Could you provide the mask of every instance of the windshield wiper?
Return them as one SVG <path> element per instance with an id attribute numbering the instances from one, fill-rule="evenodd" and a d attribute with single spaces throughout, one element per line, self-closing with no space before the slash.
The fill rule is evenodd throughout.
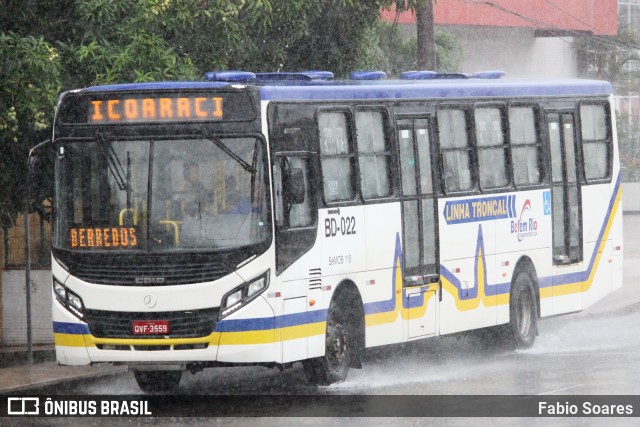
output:
<path id="1" fill-rule="evenodd" d="M 211 141 L 219 148 L 229 156 L 239 163 L 243 169 L 252 174 L 255 174 L 256 170 L 255 168 L 240 157 L 227 147 L 223 141 L 219 138 L 215 136 L 209 131 L 207 129 L 203 129 L 203 136 Z"/>
<path id="2" fill-rule="evenodd" d="M 117 155 L 109 143 L 105 135 L 101 133 L 97 133 L 96 138 L 107 163 L 108 168 L 116 182 L 116 184 L 121 191 L 129 190 L 128 176 L 125 172 L 121 163 Z"/>

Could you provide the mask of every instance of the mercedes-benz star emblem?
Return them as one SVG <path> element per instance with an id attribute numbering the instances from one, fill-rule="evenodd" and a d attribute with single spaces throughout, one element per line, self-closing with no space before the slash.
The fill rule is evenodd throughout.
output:
<path id="1" fill-rule="evenodd" d="M 144 305 L 151 309 L 152 308 L 154 308 L 157 304 L 157 300 L 154 296 L 150 295 L 146 295 L 144 298 L 143 303 L 144 301 Z"/>

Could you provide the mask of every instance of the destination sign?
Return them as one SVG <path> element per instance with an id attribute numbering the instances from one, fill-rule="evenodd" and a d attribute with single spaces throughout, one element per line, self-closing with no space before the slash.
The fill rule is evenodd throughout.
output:
<path id="1" fill-rule="evenodd" d="M 71 94 L 63 97 L 57 118 L 59 123 L 64 124 L 114 125 L 132 125 L 148 123 L 153 124 L 167 123 L 252 121 L 256 119 L 257 110 L 251 95 L 248 91 L 240 90 L 205 90 L 200 91 L 163 91 L 149 92 L 129 91 L 98 93 L 87 93 Z"/>
<path id="2" fill-rule="evenodd" d="M 138 247 L 138 242 L 137 229 L 134 227 L 103 227 L 99 228 L 70 228 L 70 246 L 75 249 L 84 248 L 104 248 L 108 249 L 123 248 L 125 249 Z"/>
<path id="3" fill-rule="evenodd" d="M 131 123 L 142 122 L 175 121 L 218 120 L 224 119 L 223 97 L 208 97 L 179 97 L 173 98 L 169 97 L 153 98 L 127 98 L 91 101 L 91 107 L 88 112 L 87 123 Z"/>

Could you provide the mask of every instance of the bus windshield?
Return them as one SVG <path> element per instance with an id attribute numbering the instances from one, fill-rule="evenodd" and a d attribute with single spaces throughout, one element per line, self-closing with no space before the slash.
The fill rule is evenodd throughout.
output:
<path id="1" fill-rule="evenodd" d="M 62 141 L 58 145 L 56 191 L 57 220 L 54 235 L 54 245 L 59 248 L 83 251 L 146 251 L 167 249 L 182 250 L 202 250 L 231 249 L 265 242 L 271 235 L 265 150 L 263 141 L 255 137 L 128 140 L 99 135 L 93 140 Z"/>

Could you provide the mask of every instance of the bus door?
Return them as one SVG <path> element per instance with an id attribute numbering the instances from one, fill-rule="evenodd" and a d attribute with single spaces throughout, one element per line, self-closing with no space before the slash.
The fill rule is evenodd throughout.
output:
<path id="1" fill-rule="evenodd" d="M 403 231 L 403 308 L 408 324 L 408 339 L 436 333 L 436 293 L 439 281 L 439 275 L 436 204 L 433 181 L 432 120 L 428 118 L 416 118 L 397 119 L 396 126 L 398 139 L 401 182 L 402 225 Z"/>
<path id="2" fill-rule="evenodd" d="M 576 143 L 576 135 L 575 116 L 573 112 L 555 112 L 547 114 L 548 131 L 550 147 L 552 179 L 553 264 L 553 305 L 555 314 L 577 311 L 583 308 L 582 292 L 583 288 L 582 275 L 582 223 L 581 200 Z"/>

